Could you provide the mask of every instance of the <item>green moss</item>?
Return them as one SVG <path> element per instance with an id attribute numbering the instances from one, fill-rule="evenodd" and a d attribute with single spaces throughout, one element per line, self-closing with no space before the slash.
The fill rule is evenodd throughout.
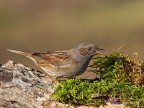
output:
<path id="1" fill-rule="evenodd" d="M 110 55 L 105 55 L 101 57 L 94 57 L 93 60 L 93 65 L 91 65 L 92 71 L 99 75 L 100 76 L 99 80 L 95 80 L 94 82 L 84 81 L 83 81 L 79 79 L 68 79 L 64 81 L 62 81 L 56 86 L 55 91 L 52 95 L 53 99 L 65 103 L 74 104 L 78 104 L 93 105 L 98 106 L 103 104 L 110 100 L 108 99 L 117 96 L 120 102 L 124 103 L 130 106 L 130 107 L 134 107 L 138 106 L 140 107 L 144 107 L 144 80 L 143 75 L 144 77 L 143 68 L 143 61 L 139 61 L 138 57 L 134 60 L 131 60 L 129 56 L 126 56 L 121 53 L 119 53 L 114 51 L 109 54 Z"/>

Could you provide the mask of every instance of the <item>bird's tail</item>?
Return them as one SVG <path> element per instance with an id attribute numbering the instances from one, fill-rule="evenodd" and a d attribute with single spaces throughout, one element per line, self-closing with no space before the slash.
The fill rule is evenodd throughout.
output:
<path id="1" fill-rule="evenodd" d="M 27 57 L 30 58 L 32 54 L 33 53 L 28 53 L 20 51 L 15 50 L 7 49 L 7 51 L 13 52 Z"/>

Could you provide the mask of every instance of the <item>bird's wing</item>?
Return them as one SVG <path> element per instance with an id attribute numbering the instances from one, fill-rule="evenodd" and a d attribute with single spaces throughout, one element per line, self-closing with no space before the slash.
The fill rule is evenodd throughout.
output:
<path id="1" fill-rule="evenodd" d="M 38 64 L 42 64 L 40 65 L 45 64 L 52 65 L 57 67 L 61 67 L 64 66 L 65 62 L 69 60 L 70 60 L 71 57 L 69 56 L 71 56 L 69 52 L 67 51 L 54 51 L 54 52 L 40 53 L 33 53 L 32 56 L 35 57 L 42 59 L 39 61 L 42 61 Z"/>
<path id="2" fill-rule="evenodd" d="M 57 51 L 42 53 L 28 53 L 20 51 L 12 50 L 9 49 L 8 51 L 20 54 L 29 58 L 33 60 L 37 65 L 41 65 L 42 66 L 46 65 L 46 67 L 53 66 L 60 68 L 58 67 L 65 67 L 69 65 L 65 63 L 67 62 L 68 64 L 68 62 L 71 58 L 71 55 L 69 50 L 65 51 Z"/>

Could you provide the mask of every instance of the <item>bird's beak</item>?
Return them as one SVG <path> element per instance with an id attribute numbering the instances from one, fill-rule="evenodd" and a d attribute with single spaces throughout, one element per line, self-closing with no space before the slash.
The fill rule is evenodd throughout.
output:
<path id="1" fill-rule="evenodd" d="M 95 50 L 95 54 L 98 55 L 96 54 L 100 55 L 103 55 L 103 52 L 101 52 L 105 50 L 103 49 L 98 48 L 98 49 Z"/>

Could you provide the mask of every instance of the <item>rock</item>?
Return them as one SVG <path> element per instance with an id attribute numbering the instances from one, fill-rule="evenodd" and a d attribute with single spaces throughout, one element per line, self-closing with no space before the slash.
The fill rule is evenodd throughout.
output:
<path id="1" fill-rule="evenodd" d="M 44 73 L 38 71 L 25 66 L 21 64 L 17 64 L 12 61 L 8 61 L 8 62 L 0 67 L 0 106 L 6 108 L 14 108 L 12 107 L 19 108 L 43 108 L 45 103 L 49 102 L 51 93 L 53 93 L 54 84 L 52 83 L 50 78 L 46 75 L 44 75 Z"/>

